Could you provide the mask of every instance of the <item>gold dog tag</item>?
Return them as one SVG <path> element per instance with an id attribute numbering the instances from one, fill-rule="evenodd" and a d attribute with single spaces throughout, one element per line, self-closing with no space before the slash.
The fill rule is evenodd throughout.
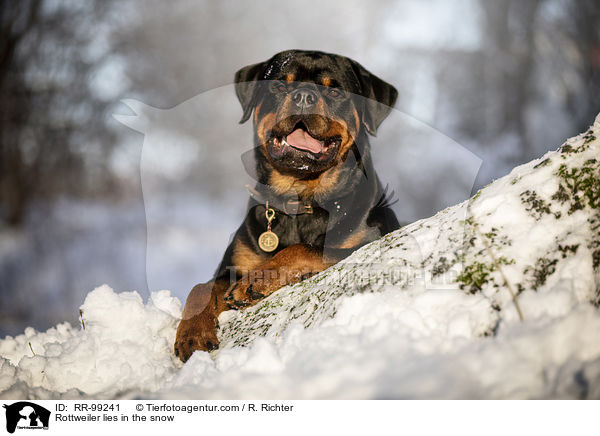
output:
<path id="1" fill-rule="evenodd" d="M 261 234 L 258 240 L 259 247 L 266 252 L 271 252 L 275 250 L 279 244 L 279 240 L 277 235 L 268 229 L 267 231 Z"/>
<path id="2" fill-rule="evenodd" d="M 272 252 L 277 248 L 279 243 L 279 239 L 277 235 L 271 231 L 271 223 L 275 217 L 275 213 L 274 209 L 270 208 L 267 200 L 266 205 L 266 210 L 265 215 L 268 223 L 267 226 L 267 230 L 260 235 L 258 241 L 259 246 L 263 251 L 268 252 Z"/>

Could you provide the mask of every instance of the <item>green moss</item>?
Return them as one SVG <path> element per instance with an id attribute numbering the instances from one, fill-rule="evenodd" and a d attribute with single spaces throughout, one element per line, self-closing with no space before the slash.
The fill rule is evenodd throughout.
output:
<path id="1" fill-rule="evenodd" d="M 600 208 L 600 169 L 598 159 L 588 159 L 582 166 L 573 168 L 564 163 L 560 165 L 555 174 L 558 177 L 559 185 L 556 191 L 550 198 L 561 205 L 568 204 L 568 215 L 588 207 L 594 209 Z M 521 201 L 526 207 L 527 212 L 537 220 L 546 215 L 552 215 L 558 220 L 562 215 L 561 211 L 552 211 L 552 204 L 540 197 L 535 191 L 527 190 L 520 194 Z"/>
<path id="2" fill-rule="evenodd" d="M 494 266 L 479 262 L 475 262 L 465 267 L 462 273 L 457 277 L 457 281 L 460 282 L 460 289 L 466 289 L 472 294 L 480 291 L 485 283 L 488 283 L 489 274 L 494 270 Z"/>
<path id="3" fill-rule="evenodd" d="M 600 208 L 600 169 L 597 159 L 589 159 L 580 167 L 574 168 L 570 168 L 565 164 L 561 164 L 556 174 L 560 179 L 560 185 L 553 197 L 563 203 L 569 201 L 570 205 L 568 213 L 571 214 L 578 210 L 581 210 L 587 207 L 594 209 Z"/>
<path id="4" fill-rule="evenodd" d="M 562 204 L 570 200 L 571 197 L 565 188 L 562 184 L 560 184 L 558 189 L 557 190 L 552 196 L 551 198 L 556 201 L 557 201 Z"/>
<path id="5" fill-rule="evenodd" d="M 569 154 L 573 153 L 575 149 L 569 144 L 564 144 L 560 149 L 561 153 L 565 154 Z"/>
<path id="6" fill-rule="evenodd" d="M 448 261 L 447 257 L 441 256 L 434 265 L 432 269 L 432 277 L 436 277 L 443 274 L 449 270 L 454 264 L 454 263 Z"/>
<path id="7" fill-rule="evenodd" d="M 596 136 L 595 136 L 593 131 L 591 129 L 584 135 L 583 139 L 584 139 L 581 149 L 584 146 L 589 146 L 592 142 L 596 140 Z"/>
<path id="8" fill-rule="evenodd" d="M 481 291 L 484 285 L 491 282 L 495 287 L 499 287 L 494 281 L 491 274 L 496 270 L 496 265 L 492 262 L 482 262 L 478 259 L 490 259 L 487 248 L 480 249 L 473 253 L 473 249 L 481 245 L 480 239 L 483 238 L 489 243 L 491 251 L 501 250 L 503 246 L 509 246 L 513 243 L 508 237 L 501 235 L 501 229 L 493 226 L 488 232 L 476 231 L 480 225 L 475 221 L 473 215 L 460 222 L 465 226 L 465 240 L 461 250 L 453 252 L 455 258 L 453 262 L 448 262 L 445 258 L 441 257 L 431 273 L 435 276 L 435 272 L 443 273 L 456 263 L 461 262 L 466 266 L 456 279 L 459 284 L 461 289 L 466 290 L 470 293 L 475 293 Z M 496 261 L 498 265 L 505 265 L 514 264 L 515 260 L 504 257 L 500 257 Z"/>
<path id="9" fill-rule="evenodd" d="M 592 142 L 593 142 L 597 139 L 594 134 L 593 130 L 590 129 L 583 135 L 582 140 L 583 138 L 582 144 L 578 147 L 574 147 L 568 143 L 562 146 L 560 150 L 563 155 L 567 155 L 578 153 L 587 150 Z M 566 158 L 565 156 L 562 158 Z"/>
<path id="10" fill-rule="evenodd" d="M 474 225 L 474 221 L 473 217 L 470 217 L 464 220 L 459 220 L 460 224 L 465 225 L 472 226 Z"/>
<path id="11" fill-rule="evenodd" d="M 542 286 L 546 283 L 547 278 L 555 272 L 558 259 L 554 259 L 543 257 L 537 260 L 536 264 L 533 268 L 529 267 L 525 268 L 524 273 L 527 274 L 531 272 L 533 278 L 533 282 L 531 287 L 535 290 Z"/>
<path id="12" fill-rule="evenodd" d="M 538 196 L 537 192 L 529 190 L 526 190 L 520 194 L 520 198 L 522 203 L 526 206 L 526 211 L 533 217 L 537 220 L 541 219 L 542 216 L 552 214 L 551 208 L 549 203 L 542 198 Z"/>
<path id="13" fill-rule="evenodd" d="M 536 169 L 542 167 L 544 167 L 550 164 L 551 163 L 551 159 L 550 158 L 546 158 L 546 159 L 539 163 L 532 168 Z"/>
<path id="14" fill-rule="evenodd" d="M 592 233 L 592 239 L 588 246 L 588 247 L 592 252 L 593 269 L 600 269 L 600 211 L 593 216 L 588 219 Z"/>
<path id="15" fill-rule="evenodd" d="M 558 244 L 558 251 L 562 253 L 562 257 L 563 259 L 567 257 L 572 254 L 576 254 L 578 247 L 579 249 L 579 244 L 565 245 Z"/>
<path id="16" fill-rule="evenodd" d="M 486 263 L 475 261 L 465 267 L 462 273 L 457 278 L 457 280 L 460 284 L 460 288 L 464 290 L 468 290 L 469 293 L 473 294 L 482 290 L 483 286 L 493 280 L 491 278 L 491 273 L 495 271 L 497 267 L 492 263 Z M 505 257 L 500 257 L 497 261 L 499 265 L 508 265 L 516 263 L 513 259 L 510 260 Z"/>
<path id="17" fill-rule="evenodd" d="M 485 233 L 484 235 L 493 242 L 494 242 L 498 234 L 498 229 L 494 227 L 493 227 L 490 232 Z"/>

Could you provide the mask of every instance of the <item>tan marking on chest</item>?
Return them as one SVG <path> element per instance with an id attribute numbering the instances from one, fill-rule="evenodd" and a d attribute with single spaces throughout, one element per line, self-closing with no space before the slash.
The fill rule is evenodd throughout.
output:
<path id="1" fill-rule="evenodd" d="M 250 247 L 238 239 L 234 244 L 232 260 L 233 266 L 238 273 L 247 272 L 254 269 L 263 262 L 264 262 L 267 257 L 257 253 Z"/>
<path id="2" fill-rule="evenodd" d="M 334 189 L 339 177 L 339 168 L 335 166 L 320 174 L 320 176 L 312 180 L 301 180 L 291 176 L 283 174 L 273 167 L 269 180 L 269 184 L 278 195 L 294 192 L 303 200 L 313 198 L 317 200 L 324 198 Z"/>

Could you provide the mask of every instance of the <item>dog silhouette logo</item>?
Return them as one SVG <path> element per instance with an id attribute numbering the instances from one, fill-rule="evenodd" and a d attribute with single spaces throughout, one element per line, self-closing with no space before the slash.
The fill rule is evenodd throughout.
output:
<path id="1" fill-rule="evenodd" d="M 16 429 L 48 429 L 50 416 L 51 412 L 43 407 L 34 403 L 22 401 L 8 405 L 4 405 L 6 417 L 6 428 L 9 433 L 14 433 Z"/>

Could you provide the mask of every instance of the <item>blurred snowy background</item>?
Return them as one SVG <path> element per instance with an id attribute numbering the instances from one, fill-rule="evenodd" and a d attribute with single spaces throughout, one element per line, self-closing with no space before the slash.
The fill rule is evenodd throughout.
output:
<path id="1" fill-rule="evenodd" d="M 233 1 L 27 0 L 1 3 L 0 20 L 0 336 L 21 332 L 28 324 L 42 330 L 62 320 L 76 321 L 84 295 L 105 282 L 117 291 L 171 289 L 182 301 L 193 284 L 210 279 L 233 230 L 241 223 L 247 194 L 243 185 L 253 181 L 243 169 L 241 157 L 251 148 L 250 125 L 237 125 L 241 112 L 230 85 L 236 69 L 268 58 L 276 52 L 290 48 L 313 49 L 343 54 L 356 60 L 400 90 L 398 105 L 372 144 L 379 176 L 397 192 L 396 211 L 404 222 L 428 216 L 467 197 L 475 190 L 586 128 L 600 109 L 600 3 L 594 0 L 458 0 L 393 0 L 317 2 Z M 131 130 L 113 118 L 113 114 L 145 114 Z"/>

